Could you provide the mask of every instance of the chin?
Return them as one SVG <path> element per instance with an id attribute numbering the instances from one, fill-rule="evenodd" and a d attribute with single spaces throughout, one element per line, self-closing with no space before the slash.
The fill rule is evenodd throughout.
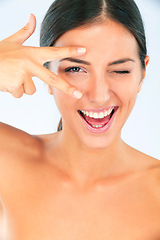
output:
<path id="1" fill-rule="evenodd" d="M 108 133 L 95 134 L 88 132 L 82 130 L 77 132 L 77 129 L 73 129 L 73 125 L 71 130 L 70 128 L 70 130 L 73 135 L 73 141 L 77 143 L 78 147 L 81 149 L 88 148 L 86 149 L 99 150 L 103 150 L 108 148 L 112 145 L 113 145 L 116 140 L 117 140 L 116 131 Z M 119 137 L 120 137 L 119 133 L 118 136 Z"/>

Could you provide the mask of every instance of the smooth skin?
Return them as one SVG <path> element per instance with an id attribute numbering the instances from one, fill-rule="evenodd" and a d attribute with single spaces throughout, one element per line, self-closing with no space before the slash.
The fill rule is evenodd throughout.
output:
<path id="1" fill-rule="evenodd" d="M 142 70 L 138 54 L 136 42 L 132 35 L 123 27 L 117 23 L 106 20 L 104 23 L 92 26 L 88 26 L 84 29 L 78 28 L 70 31 L 63 35 L 56 43 L 56 58 L 54 48 L 40 48 L 22 47 L 22 43 L 32 34 L 35 27 L 35 19 L 32 15 L 30 24 L 15 35 L 0 43 L 7 47 L 2 48 L 2 75 L 4 80 L 0 84 L 1 90 L 8 91 L 15 97 L 20 97 L 24 93 L 33 94 L 35 90 L 32 80 L 32 76 L 37 76 L 49 85 L 49 93 L 53 93 L 63 118 L 63 131 L 52 134 L 37 136 L 30 135 L 22 131 L 2 123 L 0 125 L 0 195 L 6 214 L 8 229 L 7 240 L 54 240 L 108 240 L 158 240 L 160 236 L 160 165 L 158 160 L 148 156 L 130 147 L 121 140 L 120 131 L 132 109 L 146 73 L 146 70 Z M 88 132 L 80 121 L 77 110 L 84 108 L 100 108 L 116 104 L 120 107 L 117 116 L 110 130 L 97 136 Z M 115 74 L 116 66 L 109 67 L 109 62 L 122 57 L 127 53 L 126 57 L 134 58 L 135 64 L 129 63 L 119 66 L 119 70 L 123 68 L 130 69 L 131 73 L 124 77 Z M 56 62 L 55 59 L 62 59 L 69 55 L 76 55 L 77 46 L 82 46 L 87 49 L 87 53 L 76 58 L 90 62 L 90 66 L 64 61 Z M 67 73 L 65 69 L 75 65 L 83 70 L 78 73 L 74 71 Z M 75 89 L 80 90 L 84 95 L 78 99 L 72 97 Z M 50 70 L 44 69 L 41 65 L 47 60 L 51 61 Z M 26 64 L 19 65 L 15 64 L 18 55 L 22 62 L 29 62 L 26 70 Z M 53 83 L 50 79 L 50 73 L 58 80 Z M 150 58 L 146 57 L 145 61 L 146 67 Z M 73 54 L 70 45 L 76 50 Z M 68 95 L 68 88 L 73 90 Z M 23 74 L 19 75 L 20 68 Z M 106 39 L 105 43 L 101 39 Z M 10 45 L 12 50 L 8 50 Z M 11 57 L 12 61 L 7 61 Z M 106 38 L 109 34 L 110 38 Z"/>

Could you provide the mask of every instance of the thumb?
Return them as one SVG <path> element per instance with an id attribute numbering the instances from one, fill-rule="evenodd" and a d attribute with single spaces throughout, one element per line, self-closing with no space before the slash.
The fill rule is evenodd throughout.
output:
<path id="1" fill-rule="evenodd" d="M 34 15 L 32 14 L 30 14 L 29 20 L 25 27 L 24 27 L 20 30 L 14 34 L 9 37 L 5 39 L 6 41 L 15 42 L 19 44 L 23 44 L 34 32 L 36 27 L 36 19 Z"/>

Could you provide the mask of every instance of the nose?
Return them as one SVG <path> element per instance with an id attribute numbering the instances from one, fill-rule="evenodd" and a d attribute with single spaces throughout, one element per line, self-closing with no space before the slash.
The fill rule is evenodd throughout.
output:
<path id="1" fill-rule="evenodd" d="M 90 82 L 88 90 L 88 98 L 91 102 L 96 104 L 97 105 L 101 106 L 109 100 L 110 96 L 110 88 L 109 83 L 105 77 L 106 76 L 102 76 L 102 73 L 101 75 L 92 77 L 90 80 Z"/>

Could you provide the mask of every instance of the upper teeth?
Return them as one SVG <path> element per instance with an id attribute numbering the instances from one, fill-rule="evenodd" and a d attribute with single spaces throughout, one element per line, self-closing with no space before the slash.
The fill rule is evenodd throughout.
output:
<path id="1" fill-rule="evenodd" d="M 98 112 L 94 112 L 82 111 L 81 112 L 87 116 L 92 117 L 90 118 L 101 119 L 109 115 L 110 115 L 110 114 L 114 108 L 114 106 L 112 109 L 106 110 L 102 112 L 96 113 Z"/>

